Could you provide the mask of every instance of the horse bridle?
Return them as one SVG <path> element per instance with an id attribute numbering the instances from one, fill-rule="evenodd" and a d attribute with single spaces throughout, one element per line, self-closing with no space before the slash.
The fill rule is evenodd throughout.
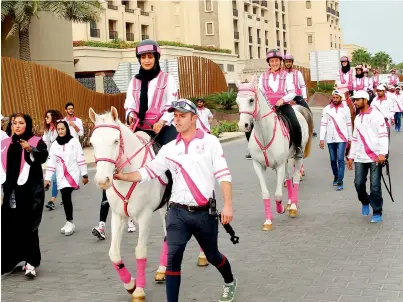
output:
<path id="1" fill-rule="evenodd" d="M 248 94 L 253 94 L 253 95 L 255 99 L 255 106 L 253 112 L 245 111 L 239 111 L 239 114 L 247 114 L 252 116 L 254 120 L 257 120 L 257 116 L 259 111 L 259 102 L 256 89 L 252 88 L 248 89 L 249 88 L 245 88 L 237 90 L 240 91 L 248 92 Z M 271 114 L 276 112 L 275 106 L 273 106 L 271 111 L 261 117 L 260 119 L 262 119 L 270 115 Z"/>

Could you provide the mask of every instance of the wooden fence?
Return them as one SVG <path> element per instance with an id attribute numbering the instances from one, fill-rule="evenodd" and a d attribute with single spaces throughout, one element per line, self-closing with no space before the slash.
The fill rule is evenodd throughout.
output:
<path id="1" fill-rule="evenodd" d="M 16 112 L 29 113 L 37 125 L 43 121 L 46 110 L 51 109 L 56 109 L 64 114 L 65 103 L 70 102 L 74 103 L 76 115 L 84 120 L 88 119 L 88 111 L 91 106 L 97 113 L 105 111 L 114 106 L 118 109 L 120 117 L 124 116 L 124 108 L 125 94 L 105 94 L 92 91 L 86 88 L 72 77 L 62 72 L 49 67 L 30 62 L 27 62 L 6 57 L 2 57 L 1 84 L 1 110 L 3 115 L 6 116 Z"/>
<path id="2" fill-rule="evenodd" d="M 216 92 L 227 91 L 227 85 L 225 77 L 219 66 L 214 62 L 206 58 L 194 56 L 184 56 L 178 58 L 178 63 L 180 87 L 179 97 L 184 98 L 189 98 L 197 96 L 206 96 Z"/>

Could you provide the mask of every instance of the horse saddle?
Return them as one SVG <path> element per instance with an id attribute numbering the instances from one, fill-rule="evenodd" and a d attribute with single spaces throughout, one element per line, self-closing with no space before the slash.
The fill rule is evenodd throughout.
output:
<path id="1" fill-rule="evenodd" d="M 281 112 L 281 110 L 278 110 L 277 112 L 279 119 L 285 126 L 289 133 L 290 138 L 289 143 L 289 148 L 291 148 L 294 136 L 294 130 L 290 121 L 286 115 Z"/>

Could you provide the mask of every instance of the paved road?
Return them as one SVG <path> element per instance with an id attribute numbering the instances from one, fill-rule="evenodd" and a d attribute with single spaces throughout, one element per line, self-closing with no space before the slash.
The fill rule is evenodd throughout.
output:
<path id="1" fill-rule="evenodd" d="M 371 225 L 368 220 L 360 215 L 360 207 L 353 185 L 353 174 L 347 171 L 344 192 L 335 192 L 331 184 L 332 178 L 327 152 L 317 148 L 318 140 L 313 141 L 315 146 L 312 156 L 305 163 L 307 176 L 300 188 L 300 216 L 292 220 L 285 216 L 275 216 L 274 227 L 270 233 L 261 231 L 263 220 L 263 205 L 260 195 L 260 189 L 250 161 L 244 160 L 245 143 L 243 139 L 225 144 L 224 149 L 233 175 L 235 220 L 232 224 L 242 240 L 239 245 L 233 246 L 223 228 L 220 235 L 220 250 L 229 258 L 239 282 L 237 302 L 300 301 L 349 301 L 360 302 L 403 301 L 403 188 L 402 184 L 403 158 L 403 133 L 392 132 L 392 175 L 396 203 L 392 203 L 385 193 L 384 222 L 380 225 Z M 59 229 L 64 223 L 63 210 L 59 205 L 53 213 L 45 211 L 40 231 L 43 261 L 36 280 L 26 281 L 21 271 L 2 279 L 2 300 L 8 301 L 130 301 L 108 258 L 110 230 L 107 224 L 107 240 L 101 242 L 91 235 L 91 228 L 97 223 L 101 191 L 92 183 L 74 194 L 76 233 L 68 238 L 60 234 Z M 221 277 L 214 267 L 198 268 L 195 264 L 199 248 L 192 239 L 186 250 L 182 270 L 181 301 L 217 301 L 221 293 Z M 148 249 L 149 255 L 147 270 L 147 301 L 164 301 L 165 286 L 153 284 L 154 273 L 158 265 L 160 248 L 163 237 L 159 216 L 155 215 Z M 137 237 L 135 233 L 124 235 L 122 253 L 126 264 L 134 273 L 135 265 L 134 249 Z M 275 189 L 274 172 L 268 171 L 267 176 L 271 191 Z M 318 125 L 319 111 L 314 116 Z"/>

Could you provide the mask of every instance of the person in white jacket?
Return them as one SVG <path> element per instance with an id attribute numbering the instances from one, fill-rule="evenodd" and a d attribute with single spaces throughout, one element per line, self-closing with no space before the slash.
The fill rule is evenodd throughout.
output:
<path id="1" fill-rule="evenodd" d="M 360 114 L 356 116 L 354 124 L 355 127 L 353 133 L 352 142 L 347 164 L 349 170 L 353 170 L 353 161 L 355 168 L 355 177 L 354 181 L 358 197 L 362 204 L 362 215 L 367 217 L 370 213 L 370 204 L 373 210 L 372 223 L 380 223 L 382 220 L 382 213 L 383 201 L 381 187 L 382 164 L 384 163 L 389 152 L 388 144 L 389 144 L 388 134 L 384 117 L 379 111 L 368 105 L 369 95 L 366 91 L 358 91 L 353 97 L 355 106 L 360 110 Z M 368 172 L 370 172 L 370 194 L 367 193 L 366 186 Z"/>
<path id="2" fill-rule="evenodd" d="M 400 91 L 402 90 L 400 86 L 397 86 L 396 89 L 396 98 L 395 117 L 395 129 L 397 132 L 401 132 L 401 117 L 403 113 L 403 92 Z"/>
<path id="3" fill-rule="evenodd" d="M 77 190 L 79 186 L 80 175 L 84 185 L 88 183 L 87 167 L 81 145 L 78 140 L 71 135 L 68 123 L 64 121 L 58 121 L 56 125 L 58 136 L 52 146 L 49 153 L 45 178 L 45 187 L 49 187 L 52 176 L 56 171 L 57 184 L 62 196 L 63 204 L 66 217 L 66 223 L 61 229 L 61 233 L 68 236 L 74 233 L 75 227 L 73 220 L 73 213 L 72 194 L 73 190 Z"/>
<path id="4" fill-rule="evenodd" d="M 394 125 L 394 111 L 393 107 L 394 103 L 394 98 L 391 97 L 386 94 L 386 89 L 384 85 L 378 85 L 377 90 L 377 95 L 372 101 L 370 106 L 375 109 L 379 111 L 384 117 L 386 124 L 387 130 L 390 136 L 390 129 L 391 125 Z"/>
<path id="5" fill-rule="evenodd" d="M 56 121 L 63 119 L 63 115 L 57 110 L 50 109 L 46 111 L 44 119 L 44 132 L 42 138 L 45 143 L 46 143 L 48 152 L 50 152 L 51 146 L 58 136 L 56 128 Z M 52 210 L 55 208 L 55 203 L 58 193 L 57 183 L 56 178 L 56 173 L 54 173 L 52 179 L 52 186 L 51 199 L 45 206 L 47 209 Z"/>
<path id="6" fill-rule="evenodd" d="M 345 150 L 348 144 L 351 144 L 352 134 L 352 129 L 351 116 L 349 108 L 345 102 L 343 102 L 344 94 L 336 89 L 332 94 L 332 102 L 324 108 L 322 113 L 320 133 L 320 148 L 324 149 L 325 141 L 328 146 L 330 157 L 331 166 L 334 177 L 333 186 L 337 186 L 337 191 L 343 190 L 344 186 L 343 183 L 345 166 L 344 161 Z"/>

